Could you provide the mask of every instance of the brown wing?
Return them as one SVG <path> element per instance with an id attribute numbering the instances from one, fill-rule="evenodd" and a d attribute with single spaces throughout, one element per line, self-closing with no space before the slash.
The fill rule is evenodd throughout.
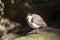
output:
<path id="1" fill-rule="evenodd" d="M 41 16 L 37 14 L 32 14 L 33 16 L 33 22 L 43 27 L 47 26 L 47 25 Z"/>

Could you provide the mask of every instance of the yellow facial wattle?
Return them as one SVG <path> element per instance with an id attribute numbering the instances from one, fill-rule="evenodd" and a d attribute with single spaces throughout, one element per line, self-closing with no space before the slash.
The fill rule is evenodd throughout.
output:
<path id="1" fill-rule="evenodd" d="M 28 19 L 32 16 L 27 16 L 27 20 Z"/>

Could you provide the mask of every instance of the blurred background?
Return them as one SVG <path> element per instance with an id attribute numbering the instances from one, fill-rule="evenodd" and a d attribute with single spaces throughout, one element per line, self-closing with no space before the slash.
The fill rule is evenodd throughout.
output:
<path id="1" fill-rule="evenodd" d="M 4 3 L 4 16 L 6 18 L 6 17 L 9 18 L 11 20 L 16 22 L 25 22 L 26 23 L 24 20 L 26 20 L 25 18 L 26 18 L 27 12 L 31 12 L 38 14 L 44 19 L 48 26 L 49 27 L 59 28 L 60 29 L 60 14 L 59 13 L 60 13 L 60 0 L 1 0 Z M 27 3 L 29 6 L 25 6 L 25 3 Z M 30 6 L 30 7 L 29 7 Z M 22 15 L 22 16 L 21 16 Z"/>
<path id="2" fill-rule="evenodd" d="M 59 40 L 60 38 L 60 0 L 0 0 L 0 40 L 10 40 L 11 39 L 12 40 L 16 38 L 17 38 L 17 40 L 19 39 L 20 40 L 21 37 L 21 40 L 28 40 L 26 39 L 30 40 L 32 39 L 33 40 L 37 40 L 38 37 L 38 40 L 42 40 L 40 39 L 45 40 Z M 28 13 L 32 13 L 37 14 L 41 16 L 48 26 L 47 28 L 43 28 L 39 29 L 40 31 L 39 32 L 41 33 L 37 34 L 27 34 L 33 30 L 33 28 L 29 27 L 28 22 L 27 24 L 27 19 L 26 18 Z M 24 35 L 26 36 L 23 36 Z"/>

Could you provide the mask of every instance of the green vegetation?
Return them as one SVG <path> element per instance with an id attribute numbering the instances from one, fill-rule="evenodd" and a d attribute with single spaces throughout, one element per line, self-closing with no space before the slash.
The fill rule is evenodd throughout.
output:
<path id="1" fill-rule="evenodd" d="M 42 31 L 38 34 L 32 34 L 25 36 L 20 37 L 14 40 L 60 40 L 60 34 L 58 32 L 58 35 L 53 33 L 43 32 Z"/>

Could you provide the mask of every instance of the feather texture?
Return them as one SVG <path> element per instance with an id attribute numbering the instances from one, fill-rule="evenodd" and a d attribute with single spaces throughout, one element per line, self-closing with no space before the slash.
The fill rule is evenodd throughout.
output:
<path id="1" fill-rule="evenodd" d="M 47 25 L 41 16 L 37 14 L 32 14 L 32 16 L 28 19 L 28 23 L 31 27 L 35 28 L 42 27 L 46 27 Z M 32 18 L 33 18 L 33 19 L 32 20 Z"/>

